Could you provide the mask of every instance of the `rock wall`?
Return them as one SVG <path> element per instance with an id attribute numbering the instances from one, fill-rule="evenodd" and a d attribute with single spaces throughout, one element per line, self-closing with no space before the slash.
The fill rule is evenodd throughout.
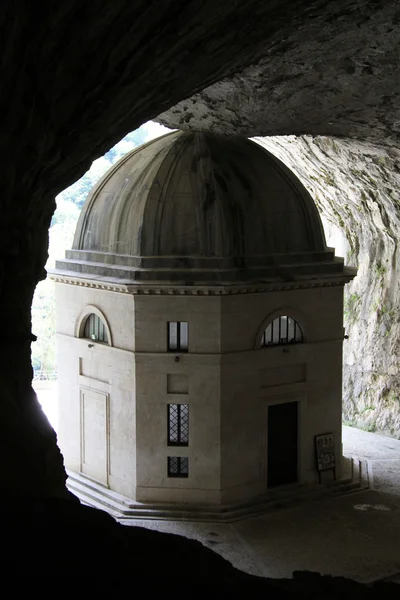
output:
<path id="1" fill-rule="evenodd" d="M 344 318 L 346 333 L 350 338 L 344 342 L 344 420 L 370 431 L 377 431 L 400 438 L 400 379 L 399 375 L 400 353 L 400 279 L 396 268 L 400 258 L 398 244 L 400 230 L 400 152 L 392 148 L 375 146 L 352 140 L 305 136 L 301 137 L 287 136 L 254 139 L 276 155 L 296 173 L 311 193 L 319 209 L 325 224 L 328 244 L 335 246 L 337 255 L 344 255 L 346 264 L 358 267 L 357 277 L 346 286 Z"/>
<path id="2" fill-rule="evenodd" d="M 330 2 L 308 2 L 307 19 L 301 19 L 291 17 L 289 5 L 277 35 L 270 36 L 266 47 L 257 60 L 196 94 L 181 101 L 157 117 L 159 121 L 171 128 L 209 130 L 217 132 L 250 136 L 300 135 L 307 134 L 357 138 L 386 144 L 398 142 L 400 130 L 400 102 L 398 70 L 400 10 L 397 2 L 366 0 L 350 0 L 345 3 L 331 0 Z M 277 5 L 281 11 L 286 3 L 281 1 Z"/>
<path id="3" fill-rule="evenodd" d="M 66 476 L 56 438 L 32 391 L 31 344 L 34 339 L 31 330 L 31 302 L 37 282 L 45 277 L 49 227 L 55 207 L 54 196 L 82 176 L 93 159 L 100 156 L 127 133 L 184 98 L 190 96 L 244 66 L 255 62 L 272 35 L 279 35 L 283 21 L 296 28 L 309 19 L 309 1 L 288 0 L 280 3 L 251 0 L 239 2 L 205 0 L 201 2 L 162 0 L 155 6 L 145 0 L 102 0 L 92 3 L 70 0 L 58 3 L 5 0 L 0 11 L 0 88 L 5 91 L 0 98 L 2 122 L 0 141 L 4 159 L 0 163 L 2 217 L 0 221 L 0 306 L 3 350 L 0 365 L 0 447 L 3 467 L 0 488 L 4 494 L 39 495 L 64 495 Z M 325 8 L 326 2 L 317 2 L 323 19 L 333 13 Z M 336 0 L 336 12 L 346 8 L 349 0 Z"/>
<path id="4" fill-rule="evenodd" d="M 163 0 L 156 6 L 144 0 L 98 0 L 94 5 L 73 0 L 58 3 L 5 0 L 0 11 L 1 89 L 8 91 L 1 96 L 2 128 L 0 138 L 4 159 L 0 164 L 2 219 L 0 223 L 0 307 L 5 360 L 0 361 L 1 396 L 0 401 L 0 446 L 7 471 L 3 471 L 0 486 L 4 493 L 18 489 L 21 494 L 63 495 L 65 475 L 54 432 L 44 417 L 31 388 L 31 303 L 36 283 L 45 276 L 49 227 L 55 207 L 54 196 L 82 176 L 93 160 L 142 123 L 217 82 L 262 61 L 266 69 L 273 54 L 272 75 L 285 65 L 282 82 L 273 81 L 275 104 L 279 113 L 294 116 L 272 132 L 366 136 L 380 132 L 380 140 L 398 135 L 397 47 L 392 38 L 397 39 L 398 9 L 395 0 L 280 1 L 244 0 L 240 2 L 204 0 L 200 2 Z M 270 94 L 270 71 L 258 70 L 259 81 L 266 82 L 266 92 L 250 111 L 257 128 L 242 130 L 243 135 L 272 133 L 269 127 L 261 128 L 264 118 L 275 123 L 276 115 L 263 100 Z M 235 84 L 228 105 L 247 103 L 254 94 L 251 71 L 243 95 Z M 285 85 L 299 76 L 308 92 L 296 94 L 297 85 Z M 235 113 L 221 112 L 220 119 L 226 118 L 236 128 Z M 316 65 L 314 58 L 327 54 L 330 62 Z M 333 87 L 330 73 L 341 71 Z M 293 52 L 300 60 L 292 70 Z M 225 110 L 228 99 L 225 94 L 220 105 Z M 341 101 L 324 102 L 333 95 Z M 188 119 L 190 127 L 196 128 L 196 121 Z M 303 40 L 301 54 L 296 47 Z M 291 52 L 285 62 L 282 55 Z M 268 109 L 257 115 L 257 109 Z"/>

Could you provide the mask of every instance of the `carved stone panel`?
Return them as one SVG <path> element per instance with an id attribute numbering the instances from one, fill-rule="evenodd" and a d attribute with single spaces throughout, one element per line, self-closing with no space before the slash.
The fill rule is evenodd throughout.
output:
<path id="1" fill-rule="evenodd" d="M 109 446 L 108 424 L 109 420 L 109 394 L 93 390 L 82 386 L 80 390 L 81 408 L 81 473 L 100 482 L 105 485 L 108 485 L 108 468 Z"/>

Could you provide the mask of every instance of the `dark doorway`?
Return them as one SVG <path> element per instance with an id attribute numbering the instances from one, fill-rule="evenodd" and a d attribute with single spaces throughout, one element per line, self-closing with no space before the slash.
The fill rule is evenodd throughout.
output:
<path id="1" fill-rule="evenodd" d="M 297 481 L 298 441 L 298 402 L 292 402 L 279 404 L 268 406 L 268 487 L 273 487 L 293 483 Z"/>

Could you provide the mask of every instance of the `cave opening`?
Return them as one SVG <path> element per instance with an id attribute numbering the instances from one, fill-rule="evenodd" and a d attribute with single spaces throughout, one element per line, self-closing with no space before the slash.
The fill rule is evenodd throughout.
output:
<path id="1" fill-rule="evenodd" d="M 316 2 L 312 4 L 290 0 L 282 3 L 248 0 L 241 2 L 162 2 L 156 7 L 144 1 L 95 2 L 94 9 L 74 0 L 36 5 L 20 0 L 6 3 L 0 19 L 2 30 L 2 141 L 5 159 L 1 162 L 3 210 L 0 271 L 3 344 L 1 421 L 3 514 L 6 525 L 4 570 L 17 575 L 42 573 L 43 556 L 49 557 L 52 575 L 65 576 L 71 573 L 117 573 L 121 578 L 133 570 L 136 586 L 141 574 L 154 584 L 155 574 L 178 581 L 176 564 L 195 587 L 207 572 L 210 579 L 238 581 L 239 576 L 200 547 L 149 533 L 149 545 L 135 554 L 141 531 L 130 537 L 98 515 L 65 500 L 63 461 L 57 450 L 55 437 L 40 417 L 31 390 L 31 300 L 36 283 L 42 278 L 47 249 L 47 232 L 54 208 L 54 195 L 85 172 L 92 158 L 101 155 L 116 139 L 163 111 L 162 120 L 172 127 L 218 129 L 249 135 L 305 134 L 335 137 L 301 139 L 309 147 L 312 164 L 316 154 L 322 166 L 307 179 L 310 186 L 324 185 L 340 202 L 329 202 L 325 212 L 340 229 L 345 226 L 350 258 L 361 267 L 359 280 L 347 299 L 346 314 L 350 334 L 346 362 L 347 416 L 367 428 L 398 435 L 397 361 L 398 319 L 397 311 L 398 159 L 398 8 L 396 2 Z M 396 555 L 396 522 L 389 519 L 398 509 L 394 497 L 383 499 L 373 491 L 356 505 L 358 524 L 346 539 L 346 550 L 354 549 L 353 538 L 372 542 L 379 555 L 363 564 L 375 567 L 385 558 L 386 572 L 371 571 L 371 577 L 381 577 L 400 568 L 391 558 Z M 365 589 L 348 582 L 299 575 L 294 582 L 282 582 L 282 591 L 333 591 L 364 595 Z M 332 514 L 331 530 L 347 535 L 341 515 Z M 349 152 L 355 160 L 350 175 L 344 182 L 343 165 Z M 205 541 L 218 547 L 219 532 L 207 527 Z M 356 547 L 351 577 L 363 579 L 355 565 L 364 547 Z M 329 168 L 329 146 L 334 146 L 339 170 Z M 317 521 L 321 527 L 331 508 L 324 505 Z M 300 547 L 289 549 L 302 558 L 310 535 Z M 104 589 L 106 577 L 90 577 L 93 589 L 97 581 Z M 340 198 L 345 189 L 355 189 L 356 203 L 349 194 Z M 320 566 L 307 557 L 299 566 Z M 282 523 L 276 524 L 277 537 L 283 538 Z M 343 572 L 332 555 L 327 562 Z M 391 450 L 387 443 L 381 454 L 388 458 Z M 263 581 L 262 591 L 277 588 Z M 329 530 L 325 530 L 329 545 L 334 547 Z M 385 531 L 386 544 L 379 539 L 379 531 Z M 318 554 L 328 550 L 326 542 Z M 366 532 L 369 523 L 377 527 Z"/>
<path id="2" fill-rule="evenodd" d="M 398 225 L 397 200 L 399 185 L 398 156 L 393 149 L 372 146 L 349 140 L 300 137 L 255 138 L 259 143 L 273 152 L 295 172 L 313 196 L 323 221 L 327 243 L 336 249 L 336 255 L 344 257 L 347 264 L 358 268 L 357 278 L 345 288 L 344 313 L 345 334 L 349 337 L 344 344 L 343 401 L 343 423 L 394 437 L 400 436 L 400 389 L 397 376 L 396 360 L 400 331 L 397 307 L 399 292 L 396 271 L 397 258 L 396 229 Z M 48 387 L 51 383 L 39 383 L 40 380 L 55 380 L 54 299 L 50 283 L 47 279 L 37 287 L 33 309 L 33 330 L 39 339 L 35 343 L 33 357 L 34 380 L 36 389 Z M 71 193 L 76 195 L 80 207 L 94 180 L 93 176 L 81 186 L 73 186 L 67 196 L 61 195 L 59 216 L 53 219 L 50 234 L 50 258 L 48 264 L 53 264 L 56 255 L 61 256 L 71 240 L 79 208 L 71 202 Z M 105 164 L 97 167 L 97 178 L 104 169 Z"/>
<path id="3" fill-rule="evenodd" d="M 269 145 L 274 144 L 273 152 L 277 154 L 281 151 L 280 158 L 293 168 L 288 157 L 294 160 L 293 164 L 297 166 L 297 174 L 309 187 L 310 191 L 313 184 L 317 183 L 315 178 L 320 177 L 321 189 L 317 191 L 317 199 L 324 198 L 326 206 L 330 208 L 330 213 L 320 200 L 317 208 L 323 207 L 322 213 L 328 245 L 334 246 L 338 251 L 338 256 L 342 253 L 347 260 L 355 259 L 351 262 L 357 267 L 358 254 L 352 253 L 351 247 L 346 238 L 343 232 L 348 231 L 349 226 L 345 220 L 348 216 L 349 210 L 344 212 L 343 220 L 337 216 L 339 212 L 338 205 L 333 203 L 332 208 L 328 201 L 333 201 L 328 193 L 328 200 L 325 193 L 327 183 L 324 170 L 321 175 L 320 164 L 314 162 L 311 172 L 307 171 L 304 167 L 303 171 L 299 166 L 303 164 L 300 160 L 302 156 L 293 151 L 293 155 L 287 151 L 292 147 L 287 144 L 285 145 L 281 139 L 276 139 L 272 140 L 263 138 L 262 143 Z M 222 544 L 221 548 L 224 548 L 226 532 L 222 529 L 215 537 L 205 529 L 200 527 L 195 527 L 195 534 L 191 533 L 189 537 L 194 537 L 213 550 L 218 550 L 218 545 Z M 354 319 L 354 312 L 349 304 L 358 292 L 351 289 L 346 296 L 350 299 L 345 300 L 345 325 L 350 315 L 350 325 L 357 325 L 357 319 Z M 355 510 L 359 511 L 378 510 L 386 511 L 390 513 L 391 509 L 388 504 L 379 504 L 378 499 L 375 504 L 357 504 Z M 239 556 L 238 560 L 234 564 L 250 573 L 255 573 L 252 566 L 246 566 L 246 562 L 248 558 L 242 547 L 235 549 Z M 278 577 L 285 573 L 288 568 L 290 571 L 290 561 L 286 562 L 282 556 L 282 560 L 278 561 L 277 569 L 274 573 Z M 188 536 L 188 529 L 183 525 L 177 524 L 175 527 L 178 532 L 184 536 Z M 292 138 L 290 142 L 291 144 L 295 143 L 299 145 L 302 152 L 305 152 L 301 145 L 305 142 L 300 138 Z M 332 163 L 332 171 L 328 179 L 332 187 L 333 181 L 337 176 Z M 311 558 L 307 565 L 318 565 L 318 569 L 324 570 L 324 564 L 316 562 Z M 164 530 L 160 522 L 155 526 L 159 531 Z M 330 143 L 330 141 L 322 140 L 313 141 L 316 143 Z M 361 424 L 367 431 L 371 431 L 370 426 Z M 346 327 L 346 332 L 353 336 L 352 330 Z M 384 276 L 384 269 L 378 269 L 380 275 Z M 245 538 L 249 542 L 250 538 L 246 537 L 250 534 L 245 530 Z M 267 569 L 263 572 L 271 575 L 271 571 Z M 380 250 L 383 250 L 385 244 L 381 244 Z M 120 521 L 125 524 L 129 524 L 129 521 Z M 328 163 L 325 156 L 324 166 Z M 303 153 L 302 159 L 307 163 Z M 379 262 L 379 256 L 375 259 Z M 359 423 L 355 422 L 353 423 L 359 426 Z M 357 445 L 353 447 L 357 450 Z M 226 556 L 223 551 L 222 556 Z M 359 580 L 364 580 L 361 576 Z M 293 534 L 288 532 L 289 536 Z M 337 193 L 336 190 L 333 195 Z"/>

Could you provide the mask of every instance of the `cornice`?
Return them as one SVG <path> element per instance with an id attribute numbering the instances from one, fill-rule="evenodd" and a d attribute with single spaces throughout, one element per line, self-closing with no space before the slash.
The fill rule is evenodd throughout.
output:
<path id="1" fill-rule="evenodd" d="M 247 294 L 306 289 L 343 286 L 353 279 L 354 275 L 346 273 L 340 276 L 321 278 L 309 280 L 297 280 L 289 282 L 276 281 L 276 282 L 246 284 L 186 286 L 182 285 L 160 284 L 145 285 L 139 284 L 122 284 L 116 282 L 93 280 L 72 276 L 52 273 L 48 275 L 54 282 L 59 283 L 134 295 L 182 296 L 214 296 Z"/>

